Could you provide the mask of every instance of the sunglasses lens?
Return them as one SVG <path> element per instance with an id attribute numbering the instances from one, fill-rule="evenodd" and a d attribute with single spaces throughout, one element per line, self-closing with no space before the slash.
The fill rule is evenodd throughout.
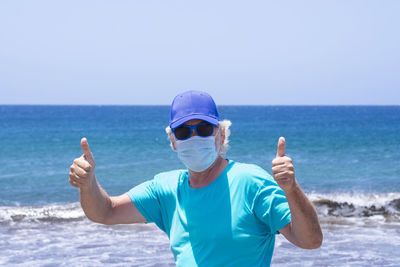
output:
<path id="1" fill-rule="evenodd" d="M 197 132 L 199 136 L 205 137 L 210 136 L 213 132 L 213 125 L 211 124 L 202 124 L 197 126 Z"/>
<path id="2" fill-rule="evenodd" d="M 177 127 L 174 132 L 177 139 L 184 139 L 188 138 L 191 133 L 191 129 L 188 127 L 184 127 L 180 126 L 182 127 Z"/>

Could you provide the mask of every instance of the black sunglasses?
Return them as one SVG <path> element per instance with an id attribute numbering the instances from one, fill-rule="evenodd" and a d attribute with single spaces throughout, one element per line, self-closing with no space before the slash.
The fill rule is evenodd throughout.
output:
<path id="1" fill-rule="evenodd" d="M 188 125 L 182 125 L 173 129 L 172 130 L 175 136 L 178 140 L 184 140 L 190 138 L 192 135 L 192 129 L 195 129 L 197 135 L 203 137 L 207 137 L 212 135 L 214 131 L 214 125 L 211 124 L 206 122 L 204 122 L 192 126 Z"/>

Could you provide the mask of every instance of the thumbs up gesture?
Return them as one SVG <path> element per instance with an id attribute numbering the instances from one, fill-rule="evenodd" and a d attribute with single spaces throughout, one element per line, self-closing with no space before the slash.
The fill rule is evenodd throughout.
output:
<path id="1" fill-rule="evenodd" d="M 75 159 L 72 164 L 70 168 L 69 179 L 70 184 L 75 187 L 80 188 L 88 188 L 91 183 L 94 179 L 94 175 L 95 163 L 93 156 L 91 152 L 86 138 L 81 138 L 81 145 L 83 153 L 81 157 Z"/>
<path id="2" fill-rule="evenodd" d="M 296 182 L 295 180 L 294 167 L 290 158 L 285 155 L 285 138 L 280 136 L 278 144 L 277 154 L 275 158 L 272 162 L 272 170 L 275 180 L 282 189 L 287 193 L 291 191 L 295 186 Z"/>

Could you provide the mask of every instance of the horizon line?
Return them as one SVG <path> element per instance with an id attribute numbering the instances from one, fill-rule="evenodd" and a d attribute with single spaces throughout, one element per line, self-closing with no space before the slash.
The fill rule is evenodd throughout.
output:
<path id="1" fill-rule="evenodd" d="M 400 104 L 217 104 L 217 106 L 400 106 Z M 169 107 L 171 105 L 169 104 L 0 104 L 0 106 L 165 106 Z"/>

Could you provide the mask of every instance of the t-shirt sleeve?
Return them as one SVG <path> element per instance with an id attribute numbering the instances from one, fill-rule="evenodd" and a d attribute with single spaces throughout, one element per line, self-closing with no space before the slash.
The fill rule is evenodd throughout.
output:
<path id="1" fill-rule="evenodd" d="M 131 199 L 133 203 L 142 215 L 144 216 L 148 223 L 153 221 L 159 228 L 165 232 L 164 222 L 163 224 L 160 202 L 157 191 L 157 186 L 155 180 L 149 180 L 138 185 L 131 189 L 127 194 Z"/>
<path id="2" fill-rule="evenodd" d="M 267 180 L 261 188 L 258 191 L 255 197 L 253 205 L 253 209 L 255 214 L 262 222 L 266 224 L 271 234 L 279 234 L 278 231 L 288 224 L 291 220 L 291 215 L 288 203 L 283 190 L 274 182 Z"/>

